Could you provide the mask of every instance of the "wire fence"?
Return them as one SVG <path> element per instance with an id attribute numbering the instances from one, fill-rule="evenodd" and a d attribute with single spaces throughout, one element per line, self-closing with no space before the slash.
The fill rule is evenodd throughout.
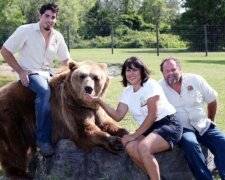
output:
<path id="1" fill-rule="evenodd" d="M 156 53 L 158 54 L 163 51 L 172 51 L 195 52 L 205 52 L 206 56 L 207 56 L 209 52 L 221 52 L 225 51 L 225 26 L 213 25 L 203 25 L 201 26 L 175 26 L 169 29 L 161 29 L 157 27 L 147 30 L 143 31 L 146 34 L 137 34 L 142 31 L 140 31 L 134 35 L 129 36 L 121 34 L 119 35 L 114 28 L 105 26 L 91 27 L 90 31 L 100 33 L 98 34 L 92 35 L 91 39 L 90 36 L 82 34 L 82 31 L 74 31 L 68 27 L 64 29 L 63 34 L 69 48 L 111 48 L 113 53 L 113 48 L 148 48 L 155 49 Z M 6 39 L 10 36 L 13 31 L 6 28 L 0 30 L 0 45 L 2 45 Z"/>

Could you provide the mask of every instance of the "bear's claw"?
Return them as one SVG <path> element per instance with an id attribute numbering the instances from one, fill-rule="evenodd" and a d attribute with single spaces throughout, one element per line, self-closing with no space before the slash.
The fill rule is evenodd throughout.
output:
<path id="1" fill-rule="evenodd" d="M 109 142 L 110 148 L 111 148 L 115 151 L 119 151 L 124 149 L 123 145 L 121 141 L 121 138 L 116 136 L 110 136 L 109 138 Z"/>

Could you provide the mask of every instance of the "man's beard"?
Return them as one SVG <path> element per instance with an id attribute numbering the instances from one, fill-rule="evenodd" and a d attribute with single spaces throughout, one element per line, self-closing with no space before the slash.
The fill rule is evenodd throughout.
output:
<path id="1" fill-rule="evenodd" d="M 175 84 L 179 82 L 179 79 L 177 75 L 172 75 L 167 78 L 167 82 L 170 86 L 171 85 Z"/>
<path id="2" fill-rule="evenodd" d="M 47 31 L 50 31 L 50 28 L 48 27 L 43 28 Z"/>
<path id="3" fill-rule="evenodd" d="M 50 24 L 46 23 L 44 28 L 46 31 L 50 31 L 52 26 Z"/>

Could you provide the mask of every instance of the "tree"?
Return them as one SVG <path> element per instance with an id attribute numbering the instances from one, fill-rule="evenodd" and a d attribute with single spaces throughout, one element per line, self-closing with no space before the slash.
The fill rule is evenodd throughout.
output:
<path id="1" fill-rule="evenodd" d="M 72 43 L 73 44 L 77 37 L 77 30 L 79 27 L 78 23 L 79 25 L 78 15 L 80 11 L 79 0 L 51 0 L 53 1 L 48 1 L 48 2 L 57 4 L 59 8 L 59 12 L 57 21 L 56 28 L 60 30 L 60 31 L 64 36 L 67 40 L 68 30 L 70 30 L 70 34 L 73 36 L 70 36 L 70 43 Z M 25 23 L 34 23 L 39 21 L 39 10 L 42 4 L 46 3 L 46 0 L 28 0 L 30 1 L 24 0 L 14 0 L 15 6 L 19 7 L 19 8 L 21 12 L 25 18 Z"/>
<path id="2" fill-rule="evenodd" d="M 125 25 L 129 28 L 133 30 L 141 30 L 144 24 L 144 23 L 141 16 L 136 13 L 134 13 L 129 15 L 125 14 L 122 14 L 120 18 L 121 19 L 121 23 L 124 25 Z"/>
<path id="3" fill-rule="evenodd" d="M 89 12 L 87 13 L 85 21 L 85 28 L 82 30 L 85 30 L 84 35 L 85 35 L 84 38 L 88 38 L 89 39 L 93 38 L 97 36 L 109 36 L 111 32 L 111 26 L 113 23 L 114 17 L 114 13 L 113 9 L 107 8 L 109 7 L 103 8 L 102 9 L 101 2 L 99 1 L 97 1 L 95 5 L 91 8 Z"/>
<path id="4" fill-rule="evenodd" d="M 183 1 L 183 8 L 185 8 L 187 10 L 182 14 L 181 19 L 182 24 L 197 25 L 211 24 L 216 25 L 214 24 L 220 25 L 224 25 L 225 17 L 225 1 L 223 0 L 215 0 L 217 1 L 209 0 L 185 0 L 187 1 Z"/>
<path id="5" fill-rule="evenodd" d="M 180 0 L 166 0 L 166 11 L 165 15 L 167 18 L 167 22 L 173 24 L 180 16 L 180 7 L 181 3 Z"/>
<path id="6" fill-rule="evenodd" d="M 174 22 L 178 17 L 179 13 L 179 0 L 143 0 L 142 4 L 139 10 L 139 12 L 142 16 L 144 21 L 148 23 L 151 23 L 156 25 L 159 24 L 170 24 Z"/>
<path id="7" fill-rule="evenodd" d="M 196 50 L 199 51 L 204 51 L 204 48 L 199 49 L 200 47 L 204 47 L 204 41 L 201 40 L 204 39 L 204 27 L 202 26 L 206 25 L 208 44 L 208 50 L 214 51 L 215 50 L 221 50 L 224 46 L 225 39 L 224 38 L 225 31 L 224 27 L 225 17 L 225 1 L 223 0 L 211 1 L 213 0 L 187 0 L 185 1 L 183 0 L 183 7 L 186 11 L 182 14 L 180 19 L 177 24 L 178 25 L 187 25 L 187 29 L 195 35 L 191 36 L 187 36 L 186 34 L 180 33 L 183 39 L 189 41 L 191 45 L 191 48 Z"/>
<path id="8" fill-rule="evenodd" d="M 79 28 L 79 17 L 80 9 L 79 0 L 57 0 L 56 3 L 59 7 L 59 16 L 57 22 L 57 26 L 60 31 L 68 41 L 70 40 L 69 44 L 73 44 L 77 42 L 77 40 L 78 36 L 77 31 Z M 70 37 L 67 36 L 70 34 Z"/>
<path id="9" fill-rule="evenodd" d="M 8 1 L 0 0 L 0 10 L 1 8 L 0 15 L 0 25 L 1 23 L 0 30 L 1 34 L 0 35 L 0 43 L 1 47 L 2 45 L 5 41 L 17 27 L 25 22 L 25 18 L 22 14 L 20 10 L 15 2 L 16 1 L 10 0 Z M 9 8 L 10 10 L 10 11 L 8 10 Z"/>
<path id="10" fill-rule="evenodd" d="M 109 36 L 111 33 L 112 28 L 115 28 L 119 23 L 121 12 L 121 6 L 122 0 L 97 0 L 95 4 L 86 15 L 85 23 L 85 27 L 82 29 L 86 31 L 83 33 L 87 36 L 84 37 L 90 39 L 98 36 Z"/>
<path id="11" fill-rule="evenodd" d="M 123 14 L 128 14 L 126 15 L 132 14 L 138 11 L 140 7 L 142 0 L 121 0 L 120 5 L 122 15 Z"/>

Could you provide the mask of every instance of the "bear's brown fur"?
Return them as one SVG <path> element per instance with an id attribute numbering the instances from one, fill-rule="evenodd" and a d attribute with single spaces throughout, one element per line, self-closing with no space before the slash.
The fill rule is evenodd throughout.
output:
<path id="1" fill-rule="evenodd" d="M 69 138 L 79 147 L 88 150 L 95 146 L 101 146 L 110 151 L 115 152 L 121 149 L 120 137 L 127 133 L 126 129 L 121 128 L 110 118 L 106 114 L 98 105 L 86 103 L 83 99 L 83 94 L 85 91 L 90 93 L 95 96 L 103 97 L 109 84 L 109 79 L 107 75 L 107 68 L 106 64 L 97 63 L 90 61 L 78 62 L 80 63 L 74 62 L 70 63 L 68 71 L 56 76 L 50 80 L 50 84 L 52 91 L 51 99 L 52 113 L 52 125 L 53 129 L 52 136 L 52 141 L 54 144 L 61 138 Z M 34 109 L 35 94 L 31 92 L 28 88 L 23 87 L 19 82 L 13 82 L 0 89 L 0 157 L 1 165 L 7 176 L 14 177 L 23 177 L 27 176 L 28 152 L 34 153 L 36 151 L 35 138 L 35 107 Z"/>

